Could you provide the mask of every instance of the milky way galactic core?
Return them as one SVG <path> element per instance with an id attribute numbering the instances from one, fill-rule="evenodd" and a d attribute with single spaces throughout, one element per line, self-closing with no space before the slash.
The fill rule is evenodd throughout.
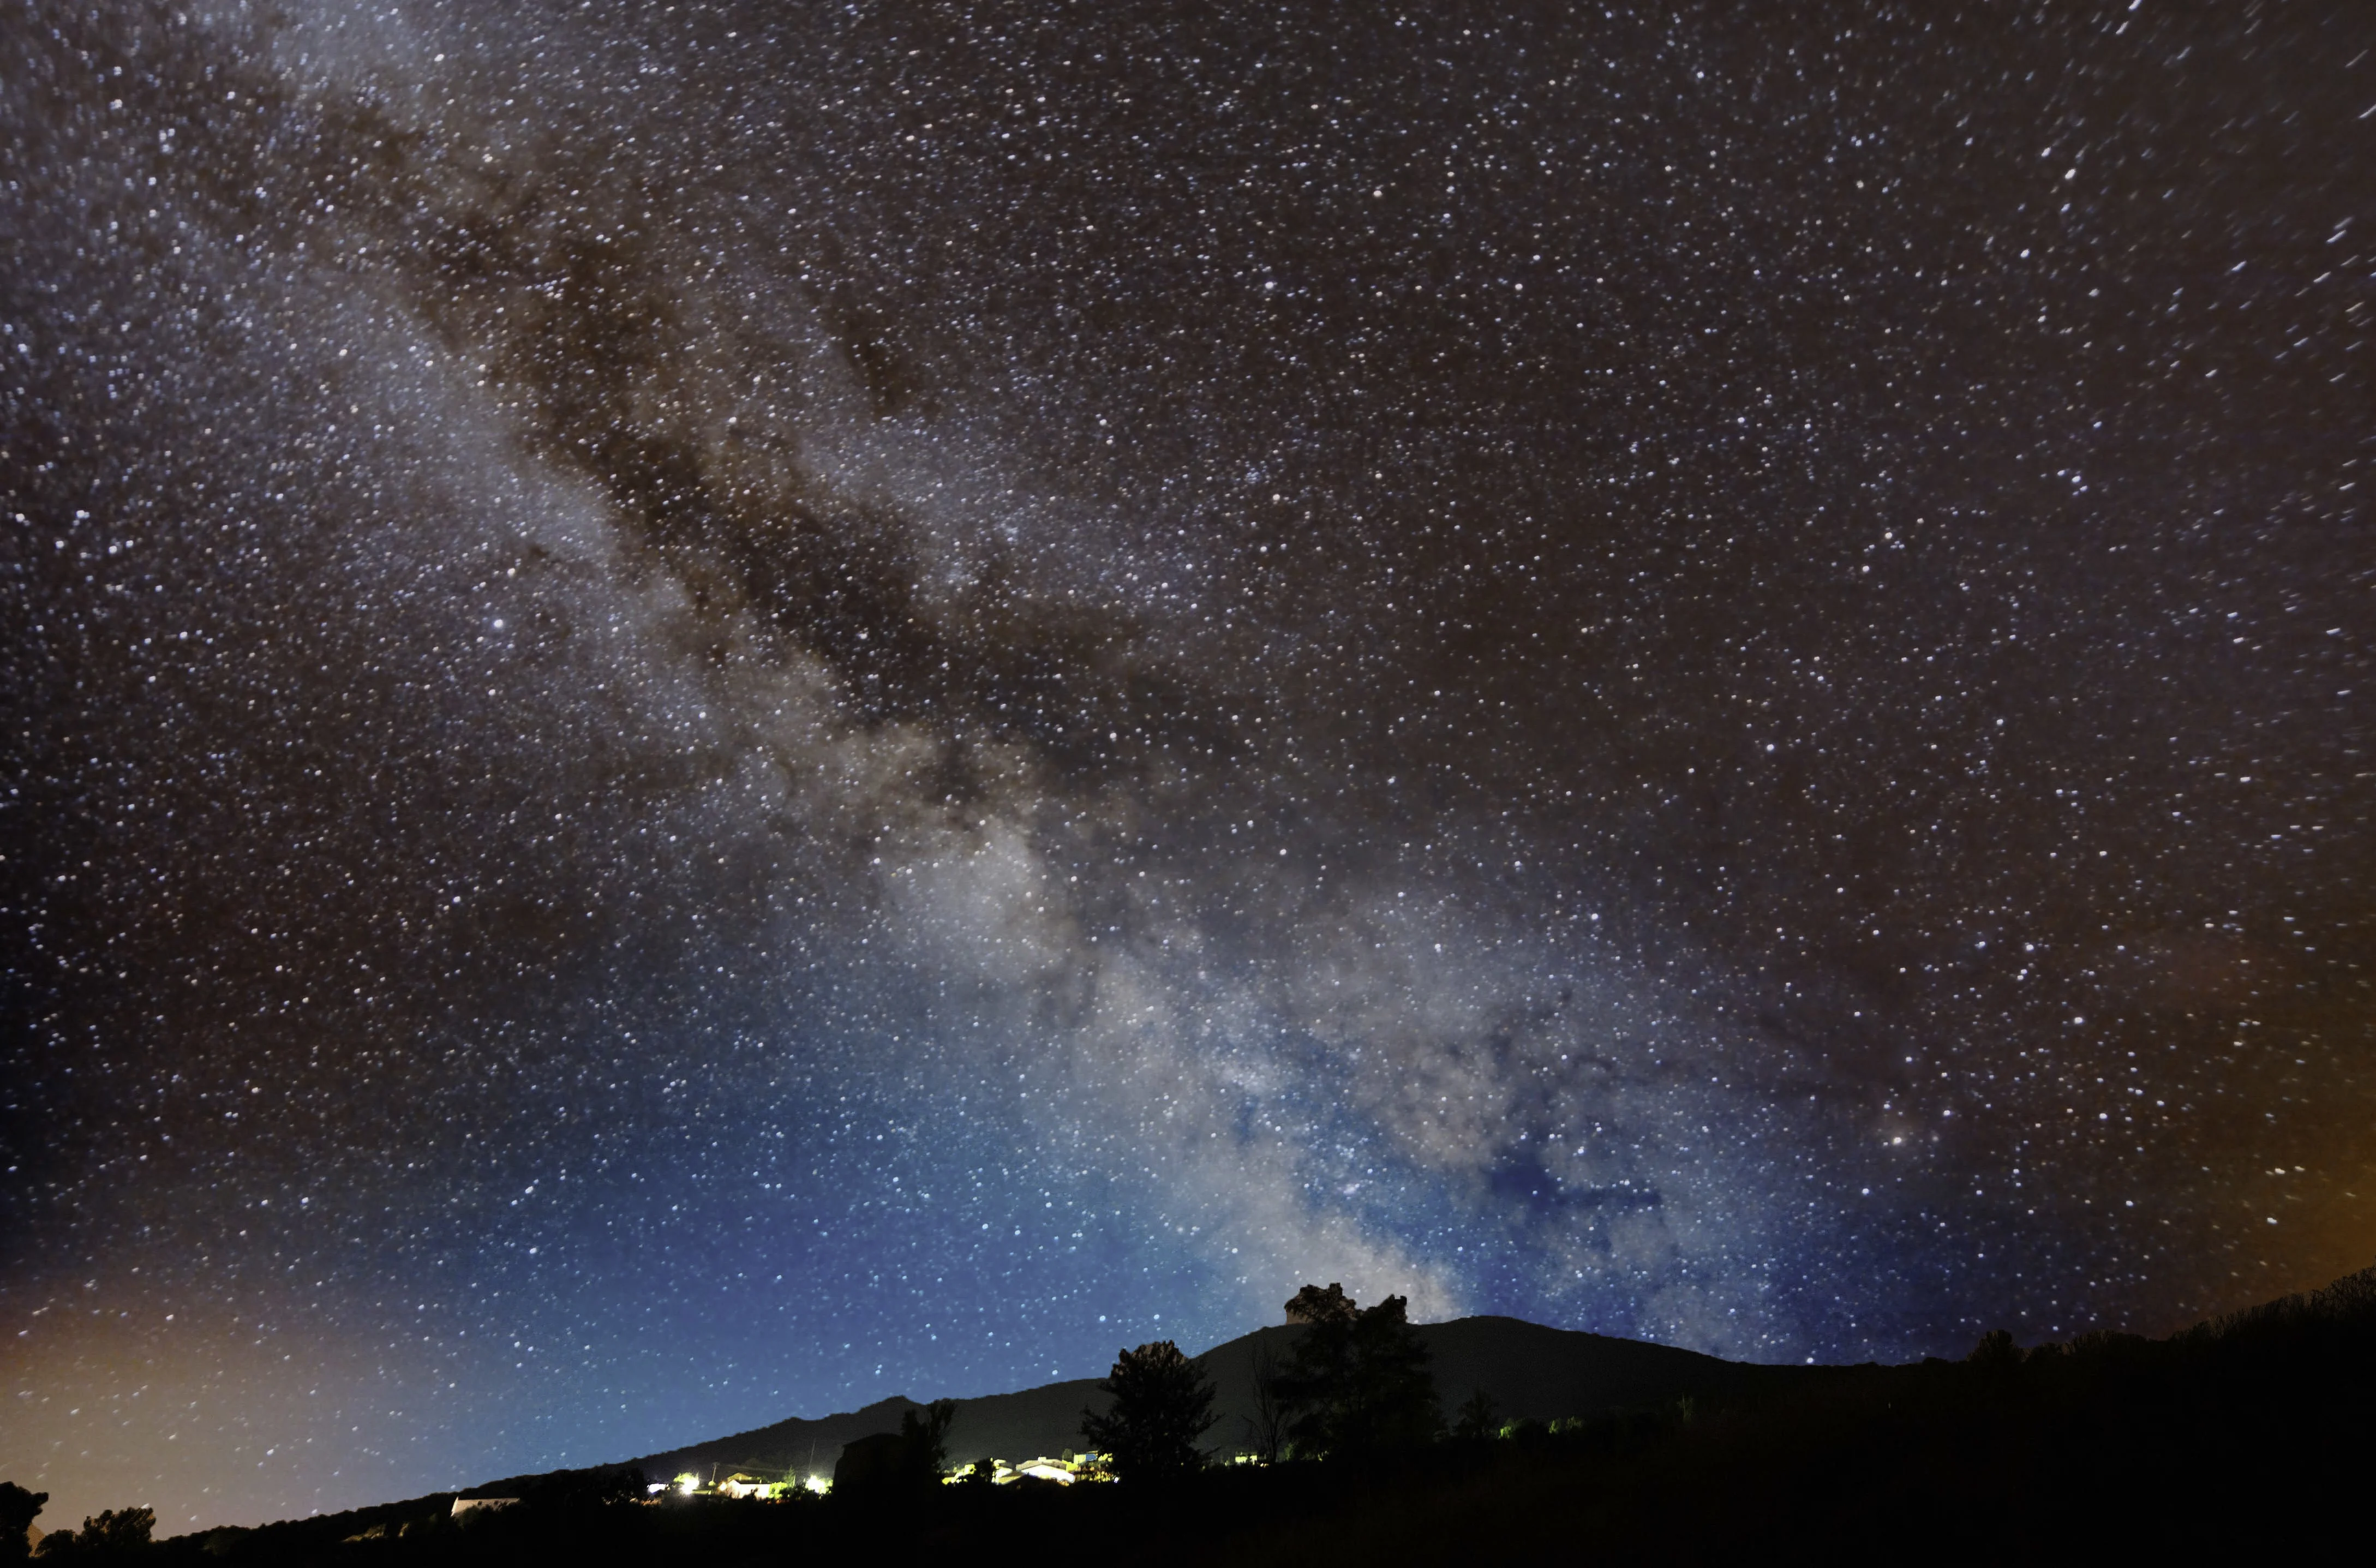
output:
<path id="1" fill-rule="evenodd" d="M 10 5 L 0 55 L 0 670 L 6 720 L 0 1476 L 54 1492 L 53 1516 L 152 1503 L 163 1529 L 284 1515 L 634 1453 L 885 1396 L 981 1393 L 1103 1371 L 1119 1345 L 1242 1333 L 1308 1280 L 1771 1361 L 1961 1354 L 1980 1332 L 2154 1331 L 2345 1273 L 2376 1257 L 2370 985 L 2370 312 L 2376 312 L 2376 12 L 2362 5 L 1312 9 L 1228 5 Z"/>

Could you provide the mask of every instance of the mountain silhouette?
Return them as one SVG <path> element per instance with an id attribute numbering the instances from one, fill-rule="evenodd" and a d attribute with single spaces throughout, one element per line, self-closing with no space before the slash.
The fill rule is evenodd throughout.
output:
<path id="1" fill-rule="evenodd" d="M 1482 1390 L 1503 1419 L 1550 1420 L 1669 1403 L 1679 1398 L 1728 1396 L 1822 1376 L 1828 1369 L 1741 1364 L 1683 1349 L 1488 1315 L 1416 1326 L 1429 1350 L 1438 1390 L 1448 1410 Z M 683 1473 L 828 1474 L 842 1445 L 863 1435 L 897 1431 L 903 1412 L 921 1408 L 918 1401 L 896 1396 L 849 1412 L 785 1421 L 630 1460 L 657 1479 Z M 959 1401 L 948 1439 L 948 1458 L 956 1467 L 982 1457 L 1018 1459 L 1079 1448 L 1081 1411 L 1105 1406 L 1091 1377 Z M 1206 1441 L 1223 1455 L 1252 1446 L 1255 1356 L 1261 1348 L 1283 1361 L 1301 1328 L 1282 1324 L 1253 1331 L 1194 1357 L 1214 1382 L 1216 1421 Z"/>
<path id="2" fill-rule="evenodd" d="M 453 1492 L 165 1543 L 230 1568 L 298 1568 L 367 1545 L 375 1561 L 467 1563 L 824 1561 L 890 1550 L 1182 1563 L 1296 1564 L 1528 1560 L 1573 1553 L 1579 1539 L 1609 1561 L 1886 1561 L 1919 1542 L 1924 1557 L 1957 1562 L 2312 1559 L 2366 1535 L 2356 1499 L 2376 1455 L 2366 1408 L 2376 1384 L 2376 1268 L 2155 1339 L 2106 1329 L 2026 1348 L 1997 1330 L 1964 1358 L 1885 1366 L 1766 1367 L 1493 1316 L 1420 1326 L 1447 1406 L 1481 1392 L 1508 1418 L 1579 1417 L 1573 1424 L 1455 1439 L 1396 1460 L 1216 1467 L 1169 1488 L 921 1488 L 886 1506 L 812 1500 L 781 1507 L 697 1500 L 680 1507 L 620 1507 L 647 1483 L 683 1472 L 826 1473 L 849 1440 L 897 1430 L 914 1402 L 898 1397 L 823 1419 L 789 1420 L 614 1466 L 492 1481 L 462 1495 L 520 1500 L 457 1515 Z M 1080 1408 L 1098 1402 L 1091 1379 L 957 1402 L 948 1459 L 1025 1458 L 1075 1446 Z M 1278 1324 L 1213 1348 L 1199 1358 L 1219 1392 L 1215 1449 L 1252 1447 L 1246 1420 L 1258 1358 L 1279 1359 L 1302 1329 Z"/>

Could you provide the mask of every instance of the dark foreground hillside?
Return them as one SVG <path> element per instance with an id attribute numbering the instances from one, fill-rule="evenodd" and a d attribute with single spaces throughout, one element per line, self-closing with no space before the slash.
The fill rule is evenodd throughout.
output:
<path id="1" fill-rule="evenodd" d="M 1221 1468 L 1174 1485 L 934 1486 L 886 1503 L 814 1498 L 778 1503 L 696 1500 L 654 1505 L 624 1500 L 636 1490 L 621 1472 L 576 1472 L 511 1483 L 520 1504 L 455 1522 L 445 1496 L 324 1519 L 172 1539 L 137 1554 L 142 1562 L 204 1563 L 786 1563 L 921 1552 L 932 1558 L 1298 1565 L 1527 1560 L 1603 1562 L 2131 1561 L 2145 1556 L 2257 1562 L 2367 1538 L 2363 1498 L 2376 1451 L 2376 1269 L 2329 1287 L 2158 1342 L 2109 1334 L 2025 1352 L 1994 1336 L 1965 1361 L 1842 1369 L 1820 1378 L 1766 1382 L 1550 1429 L 1523 1422 L 1500 1437 L 1448 1440 L 1388 1462 Z"/>

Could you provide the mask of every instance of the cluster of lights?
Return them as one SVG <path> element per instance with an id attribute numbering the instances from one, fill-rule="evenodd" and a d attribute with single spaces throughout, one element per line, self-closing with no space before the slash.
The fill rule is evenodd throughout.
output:
<path id="1" fill-rule="evenodd" d="M 782 1483 L 750 1486 L 738 1490 L 736 1485 L 746 1479 L 739 1476 L 719 1490 L 728 1495 L 776 1498 L 802 1491 L 822 1497 L 832 1491 L 832 1479 L 825 1475 L 812 1474 L 801 1479 L 788 1479 Z M 700 1495 L 705 1490 L 705 1482 L 695 1472 L 683 1472 L 671 1481 L 647 1483 L 647 1495 L 655 1498 L 672 1491 L 683 1498 Z"/>

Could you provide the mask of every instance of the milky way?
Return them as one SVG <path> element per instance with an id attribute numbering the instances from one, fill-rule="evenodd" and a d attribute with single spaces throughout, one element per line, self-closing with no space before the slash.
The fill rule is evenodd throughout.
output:
<path id="1" fill-rule="evenodd" d="M 1330 13 L 1229 6 L 58 7 L 13 0 L 0 24 L 1 664 L 6 732 L 0 1475 L 56 1492 L 55 1515 L 153 1503 L 163 1528 L 281 1515 L 640 1451 L 886 1396 L 985 1392 L 1101 1371 L 1118 1345 L 1241 1333 L 1307 1280 L 1773 1360 L 1959 1354 L 1980 1331 L 2156 1330 L 2366 1265 L 2376 1248 L 2370 979 L 2371 312 L 2376 312 L 2376 19 L 2361 6 L 1605 9 Z"/>

